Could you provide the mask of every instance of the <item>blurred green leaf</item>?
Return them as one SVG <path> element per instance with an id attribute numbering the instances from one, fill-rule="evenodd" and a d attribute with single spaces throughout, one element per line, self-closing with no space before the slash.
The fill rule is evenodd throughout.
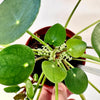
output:
<path id="1" fill-rule="evenodd" d="M 88 79 L 86 75 L 81 69 L 77 68 L 72 68 L 74 69 L 71 69 L 67 71 L 67 75 L 65 79 L 65 84 L 70 91 L 76 94 L 80 94 L 84 92 L 86 89 L 88 85 Z"/>
<path id="2" fill-rule="evenodd" d="M 33 86 L 32 82 L 28 79 L 26 82 L 26 89 L 27 97 L 31 99 L 33 99 L 34 93 Z"/>
<path id="3" fill-rule="evenodd" d="M 33 76 L 34 81 L 38 81 L 38 74 L 36 72 Z"/>
<path id="4" fill-rule="evenodd" d="M 32 50 L 28 47 L 24 45 L 13 45 L 11 46 L 10 46 L 4 49 L 0 52 L 0 83 L 4 85 L 16 85 L 21 83 L 25 81 L 29 76 L 32 72 L 34 68 L 35 60 L 34 54 Z"/>
<path id="5" fill-rule="evenodd" d="M 44 40 L 45 42 L 50 44 L 51 45 L 55 46 L 59 46 L 64 43 L 64 42 L 66 38 L 66 32 L 65 28 L 61 25 L 57 23 L 58 24 L 53 25 L 50 29 L 49 28 L 44 38 Z"/>
<path id="6" fill-rule="evenodd" d="M 67 74 L 67 73 L 63 68 L 59 67 L 58 67 L 56 63 L 52 61 L 44 61 L 42 64 L 42 68 L 43 72 L 48 79 L 52 82 L 54 83 L 58 83 L 64 80 Z"/>
<path id="7" fill-rule="evenodd" d="M 23 35 L 27 29 L 31 26 L 36 17 L 39 10 L 40 4 L 40 0 L 4 0 L 2 4 L 0 6 L 0 44 L 8 44 L 14 41 Z"/>
<path id="8" fill-rule="evenodd" d="M 12 86 L 4 88 L 4 91 L 10 93 L 15 92 L 15 93 L 19 91 L 21 88 L 20 87 L 16 85 L 17 86 Z"/>
<path id="9" fill-rule="evenodd" d="M 66 43 L 67 47 L 67 51 L 71 56 L 76 58 L 79 57 L 85 52 L 86 48 L 86 43 L 85 42 L 78 39 L 69 39 Z"/>
<path id="10" fill-rule="evenodd" d="M 26 94 L 22 93 L 20 93 L 14 96 L 14 100 L 24 100 L 24 99 L 26 96 Z"/>
<path id="11" fill-rule="evenodd" d="M 91 40 L 93 48 L 94 48 L 100 58 L 100 23 L 98 24 L 97 24 L 92 33 Z"/>

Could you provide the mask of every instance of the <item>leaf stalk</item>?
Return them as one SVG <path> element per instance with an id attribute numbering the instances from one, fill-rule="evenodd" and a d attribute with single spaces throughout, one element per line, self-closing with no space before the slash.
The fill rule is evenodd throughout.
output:
<path id="1" fill-rule="evenodd" d="M 26 31 L 30 36 L 31 34 L 32 38 L 36 39 L 36 40 L 45 46 L 49 49 L 52 50 L 52 48 L 46 43 L 35 35 L 33 34 L 28 30 Z"/>
<path id="2" fill-rule="evenodd" d="M 58 100 L 58 83 L 55 83 L 55 100 Z"/>
<path id="3" fill-rule="evenodd" d="M 83 32 L 96 24 L 100 22 L 100 20 L 97 20 L 97 21 L 86 27 L 74 35 L 72 38 L 74 38 Z"/>
<path id="4" fill-rule="evenodd" d="M 67 28 L 68 25 L 70 20 L 71 20 L 72 16 L 74 13 L 76 9 L 81 1 L 82 0 L 78 0 L 78 1 L 71 13 L 70 16 L 69 16 L 67 21 L 64 27 Z"/>

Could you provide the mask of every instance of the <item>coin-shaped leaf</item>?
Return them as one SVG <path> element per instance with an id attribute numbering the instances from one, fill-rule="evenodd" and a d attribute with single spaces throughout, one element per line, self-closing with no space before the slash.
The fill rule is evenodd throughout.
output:
<path id="1" fill-rule="evenodd" d="M 63 68 L 59 67 L 58 67 L 56 63 L 52 61 L 44 61 L 42 64 L 42 68 L 43 72 L 48 79 L 52 82 L 54 83 L 58 83 L 64 80 L 67 74 L 67 73 Z"/>
<path id="2" fill-rule="evenodd" d="M 66 42 L 67 48 L 67 52 L 73 57 L 77 57 L 75 58 L 79 57 L 85 52 L 86 48 L 86 43 L 85 42 L 78 39 L 70 39 Z"/>
<path id="3" fill-rule="evenodd" d="M 26 82 L 26 91 L 28 98 L 33 99 L 34 93 L 33 86 L 32 82 L 28 79 Z"/>
<path id="4" fill-rule="evenodd" d="M 44 38 L 44 40 L 45 42 L 50 44 L 51 45 L 55 46 L 59 46 L 64 43 L 64 42 L 66 38 L 66 32 L 65 28 L 61 25 L 60 24 L 56 24 L 54 25 L 49 29 L 48 30 Z"/>
<path id="5" fill-rule="evenodd" d="M 0 44 L 8 44 L 14 41 L 23 35 L 27 29 L 31 26 L 36 17 L 39 10 L 40 4 L 40 0 L 4 0 L 2 4 L 0 6 Z"/>
<path id="6" fill-rule="evenodd" d="M 28 47 L 24 45 L 13 45 L 11 46 L 10 46 L 4 49 L 0 52 L 0 83 L 6 85 L 14 85 L 24 82 L 29 76 L 32 72 L 34 68 L 35 61 L 34 58 L 34 54 L 32 50 Z"/>
<path id="7" fill-rule="evenodd" d="M 86 75 L 81 69 L 77 68 L 72 68 L 74 69 L 71 69 L 67 71 L 67 75 L 65 79 L 65 84 L 70 91 L 76 94 L 80 94 L 84 92 L 86 90 L 88 83 L 88 79 Z"/>
<path id="8" fill-rule="evenodd" d="M 100 58 L 100 23 L 98 24 L 97 24 L 92 33 L 92 35 L 91 39 L 92 45 L 95 50 L 99 56 Z"/>

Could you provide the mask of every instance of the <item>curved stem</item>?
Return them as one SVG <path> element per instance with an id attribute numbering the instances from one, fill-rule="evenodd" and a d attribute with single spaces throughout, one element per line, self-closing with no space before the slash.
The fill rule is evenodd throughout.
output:
<path id="1" fill-rule="evenodd" d="M 99 22 L 100 22 L 100 20 L 97 20 L 97 21 L 88 26 L 77 33 L 71 38 L 73 38 L 77 36 L 86 30 Z"/>
<path id="2" fill-rule="evenodd" d="M 100 92 L 100 90 L 89 81 L 88 82 L 99 94 Z"/>
<path id="3" fill-rule="evenodd" d="M 34 97 L 35 95 L 35 94 L 37 90 L 42 79 L 43 79 L 44 73 L 42 72 L 39 79 L 34 91 Z"/>
<path id="4" fill-rule="evenodd" d="M 61 67 L 66 71 L 66 69 L 63 63 L 61 61 L 60 63 Z"/>
<path id="5" fill-rule="evenodd" d="M 83 54 L 81 57 L 93 60 L 99 62 L 100 62 L 100 58 L 90 55 L 87 54 Z"/>
<path id="6" fill-rule="evenodd" d="M 26 32 L 30 35 L 32 36 L 32 38 L 36 39 L 36 40 L 45 46 L 47 46 L 48 49 L 52 50 L 52 48 L 46 43 L 35 35 L 31 33 L 31 32 L 27 30 Z"/>
<path id="7" fill-rule="evenodd" d="M 55 100 L 58 100 L 58 83 L 55 83 Z"/>
<path id="8" fill-rule="evenodd" d="M 93 61 L 89 60 L 79 59 L 73 58 L 73 60 L 82 61 L 88 62 L 96 64 L 99 64 L 100 66 L 100 62 Z"/>
<path id="9" fill-rule="evenodd" d="M 47 59 L 47 56 L 43 56 L 36 58 L 35 61 L 36 62 L 39 60 L 43 59 Z"/>
<path id="10" fill-rule="evenodd" d="M 46 76 L 44 76 L 41 86 L 42 86 L 40 89 L 36 100 L 38 100 L 41 92 L 42 90 L 42 88 L 46 80 Z"/>
<path id="11" fill-rule="evenodd" d="M 86 100 L 85 96 L 82 94 L 78 95 L 80 96 L 82 100 Z"/>
<path id="12" fill-rule="evenodd" d="M 74 13 L 76 9 L 81 1 L 82 0 L 78 0 L 78 1 L 71 13 L 64 27 L 67 28 L 68 25 L 70 20 L 71 20 L 72 16 Z"/>
<path id="13" fill-rule="evenodd" d="M 69 61 L 64 60 L 66 64 L 67 64 L 72 68 L 73 68 L 75 67 L 68 62 Z"/>
<path id="14" fill-rule="evenodd" d="M 63 62 L 65 66 L 69 71 L 70 68 L 69 67 L 63 59 Z"/>

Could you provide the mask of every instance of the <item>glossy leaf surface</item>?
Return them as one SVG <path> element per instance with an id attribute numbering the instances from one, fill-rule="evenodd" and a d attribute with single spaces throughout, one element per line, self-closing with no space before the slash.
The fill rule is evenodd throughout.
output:
<path id="1" fill-rule="evenodd" d="M 67 48 L 67 52 L 73 57 L 77 57 L 75 58 L 79 57 L 85 52 L 86 48 L 86 43 L 85 42 L 78 39 L 70 39 L 66 42 Z"/>
<path id="2" fill-rule="evenodd" d="M 33 85 L 29 79 L 26 81 L 26 91 L 28 98 L 32 99 L 34 95 Z"/>
<path id="3" fill-rule="evenodd" d="M 52 61 L 44 61 L 42 64 L 42 68 L 43 72 L 45 75 L 51 82 L 56 83 L 60 82 L 64 80 L 67 74 L 67 73 L 63 68 L 59 67 L 58 67 L 56 63 Z"/>
<path id="4" fill-rule="evenodd" d="M 20 90 L 20 87 L 16 85 L 17 86 L 12 86 L 4 88 L 4 91 L 7 92 L 11 93 L 14 92 L 16 93 L 17 92 Z"/>
<path id="5" fill-rule="evenodd" d="M 32 72 L 34 68 L 35 61 L 34 58 L 34 54 L 32 50 L 28 47 L 24 45 L 13 45 L 11 46 L 10 46 L 4 49 L 0 52 L 0 83 L 6 85 L 14 85 L 24 82 L 29 76 Z"/>
<path id="6" fill-rule="evenodd" d="M 81 69 L 77 68 L 72 68 L 74 69 L 71 69 L 67 71 L 67 75 L 65 79 L 65 84 L 70 91 L 76 94 L 80 94 L 84 92 L 86 90 L 88 83 L 88 79 L 86 75 Z"/>
<path id="7" fill-rule="evenodd" d="M 44 40 L 45 42 L 50 44 L 51 45 L 55 46 L 59 46 L 64 43 L 64 42 L 66 38 L 66 32 L 65 28 L 61 25 L 60 24 L 56 24 L 54 25 L 49 29 L 48 30 L 44 38 Z"/>
<path id="8" fill-rule="evenodd" d="M 95 50 L 99 56 L 100 58 L 100 23 L 98 24 L 97 24 L 92 33 L 92 35 L 91 39 L 92 45 Z"/>
<path id="9" fill-rule="evenodd" d="M 14 41 L 23 35 L 27 29 L 31 26 L 36 17 L 39 10 L 40 4 L 40 0 L 4 0 L 4 1 L 0 6 L 0 44 L 8 44 Z"/>

